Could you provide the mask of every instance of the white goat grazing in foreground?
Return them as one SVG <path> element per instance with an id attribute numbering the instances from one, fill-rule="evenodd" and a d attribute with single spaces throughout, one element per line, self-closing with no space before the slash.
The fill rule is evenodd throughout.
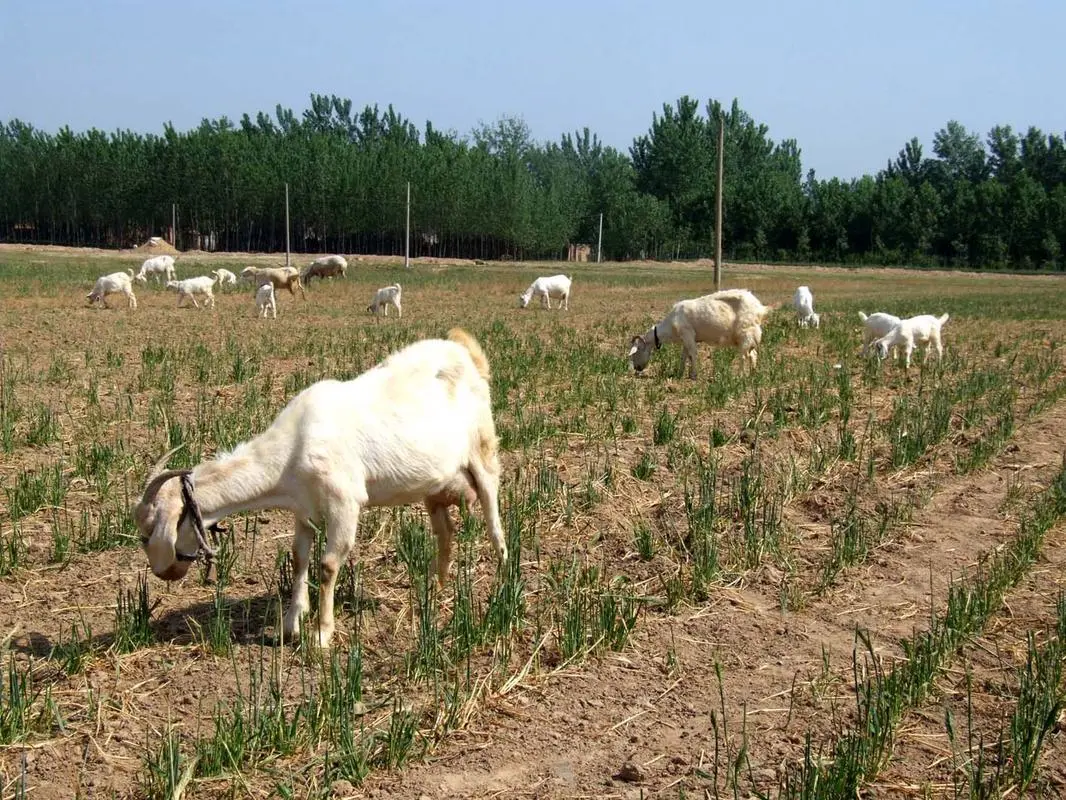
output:
<path id="1" fill-rule="evenodd" d="M 268 312 L 272 312 L 272 318 L 277 319 L 277 309 L 274 289 L 272 284 L 268 282 L 258 287 L 255 298 L 260 317 L 265 318 L 268 316 Z"/>
<path id="2" fill-rule="evenodd" d="M 166 289 L 175 289 L 178 293 L 177 307 L 182 307 L 184 301 L 188 299 L 192 301 L 194 307 L 200 307 L 196 299 L 197 295 L 203 296 L 205 300 L 204 308 L 216 306 L 213 291 L 215 280 L 212 276 L 201 276 L 177 281 L 167 281 Z"/>
<path id="3" fill-rule="evenodd" d="M 561 274 L 552 276 L 537 277 L 519 298 L 520 308 L 526 308 L 534 296 L 540 297 L 542 305 L 550 309 L 550 298 L 562 299 L 561 308 L 568 311 L 568 300 L 571 289 L 571 277 Z"/>
<path id="4" fill-rule="evenodd" d="M 132 268 L 125 272 L 117 272 L 102 276 L 95 281 L 93 289 L 87 296 L 89 306 L 99 301 L 106 308 L 110 308 L 105 300 L 108 294 L 124 294 L 127 298 L 129 308 L 137 309 L 137 301 L 132 289 L 132 283 L 134 275 Z"/>
<path id="5" fill-rule="evenodd" d="M 390 286 L 384 287 L 377 290 L 371 303 L 366 310 L 376 315 L 383 307 L 385 316 L 388 316 L 390 305 L 395 307 L 400 317 L 402 318 L 402 287 L 397 283 Z"/>
<path id="6" fill-rule="evenodd" d="M 813 295 L 808 287 L 804 285 L 798 287 L 795 291 L 793 298 L 793 304 L 800 327 L 811 327 L 818 328 L 820 324 L 820 318 L 818 314 L 814 312 L 814 302 Z"/>
<path id="7" fill-rule="evenodd" d="M 227 285 L 236 287 L 237 283 L 237 278 L 235 274 L 229 270 L 224 268 L 220 268 L 211 272 L 212 276 L 214 276 L 216 282 L 220 288 Z"/>
<path id="8" fill-rule="evenodd" d="M 902 320 L 887 334 L 875 342 L 878 357 L 884 359 L 888 354 L 889 350 L 902 346 L 905 354 L 905 368 L 909 368 L 912 354 L 917 343 L 924 345 L 923 363 L 927 362 L 931 351 L 935 347 L 938 362 L 942 359 L 943 351 L 941 328 L 950 318 L 946 313 L 938 317 L 931 315 L 921 315 Z"/>
<path id="9" fill-rule="evenodd" d="M 170 281 L 176 279 L 175 258 L 170 255 L 159 255 L 146 259 L 142 264 L 139 272 L 135 277 L 140 283 L 147 284 L 148 276 L 153 276 L 161 282 Z"/>
<path id="10" fill-rule="evenodd" d="M 345 277 L 347 268 L 347 261 L 341 255 L 331 255 L 317 258 L 302 271 L 301 276 L 304 285 L 310 285 L 311 279 L 317 277 L 321 280 L 327 277 Z"/>
<path id="11" fill-rule="evenodd" d="M 886 335 L 902 321 L 899 317 L 882 312 L 877 312 L 868 316 L 863 312 L 859 310 L 858 315 L 864 326 L 862 354 L 867 356 L 870 344 L 876 340 Z M 893 347 L 893 357 L 897 356 Z"/>
<path id="12" fill-rule="evenodd" d="M 350 381 L 321 380 L 296 395 L 263 433 L 213 460 L 204 461 L 191 470 L 163 471 L 170 452 L 155 466 L 132 513 L 153 573 L 166 581 L 180 580 L 200 555 L 214 555 L 204 532 L 222 518 L 248 509 L 283 508 L 295 513 L 292 597 L 284 618 L 284 634 L 291 642 L 299 633 L 302 616 L 309 610 L 308 570 L 316 533 L 312 523 L 324 523 L 326 541 L 321 560 L 318 643 L 328 647 L 334 631 L 334 591 L 339 572 L 355 543 L 360 514 L 364 508 L 425 503 L 437 541 L 436 572 L 439 583 L 447 578 L 455 529 L 448 507 L 479 499 L 485 523 L 501 564 L 507 562 L 507 549 L 498 509 L 499 465 L 489 382 L 489 365 L 479 344 L 467 332 L 454 328 L 445 340 L 421 340 L 389 356 L 383 362 Z"/>
<path id="13" fill-rule="evenodd" d="M 680 301 L 646 333 L 632 338 L 628 357 L 637 373 L 643 372 L 653 353 L 664 343 L 681 341 L 684 352 L 682 366 L 686 360 L 690 363 L 689 378 L 696 379 L 697 343 L 702 342 L 717 346 L 733 346 L 752 370 L 757 365 L 757 348 L 761 341 L 762 333 L 761 325 L 769 311 L 750 291 L 742 289 L 730 289 L 693 299 Z"/>
<path id="14" fill-rule="evenodd" d="M 271 282 L 276 290 L 287 288 L 294 297 L 296 286 L 300 289 L 302 297 L 306 300 L 306 296 L 299 272 L 295 267 L 258 268 L 254 266 L 246 266 L 241 273 L 242 278 L 252 280 L 257 287 L 266 282 Z"/>

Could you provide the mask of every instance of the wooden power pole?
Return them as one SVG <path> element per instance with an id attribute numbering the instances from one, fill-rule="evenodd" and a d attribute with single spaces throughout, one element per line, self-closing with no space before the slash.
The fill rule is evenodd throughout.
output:
<path id="1" fill-rule="evenodd" d="M 286 266 L 290 266 L 290 227 L 289 204 L 289 189 L 287 181 L 285 184 L 285 217 L 286 239 Z"/>
<path id="2" fill-rule="evenodd" d="M 717 178 L 716 201 L 715 246 L 714 281 L 716 291 L 721 289 L 722 236 L 723 179 L 724 157 L 724 114 L 720 112 L 719 117 Z"/>

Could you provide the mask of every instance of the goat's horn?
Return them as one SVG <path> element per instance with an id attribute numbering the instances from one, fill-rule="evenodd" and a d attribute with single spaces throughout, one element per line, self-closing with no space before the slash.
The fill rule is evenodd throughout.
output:
<path id="1" fill-rule="evenodd" d="M 151 478 L 147 484 L 144 491 L 144 496 L 149 497 L 159 490 L 162 484 L 173 478 L 191 474 L 193 470 L 187 469 L 179 469 L 177 470 L 166 470 Z"/>
<path id="2" fill-rule="evenodd" d="M 155 463 L 150 472 L 147 480 L 150 482 L 164 470 L 171 456 L 184 447 L 184 444 L 180 444 L 173 448 L 166 453 Z"/>

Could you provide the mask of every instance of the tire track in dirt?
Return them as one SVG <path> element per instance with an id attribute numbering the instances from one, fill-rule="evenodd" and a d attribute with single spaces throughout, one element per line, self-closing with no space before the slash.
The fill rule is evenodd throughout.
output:
<path id="1" fill-rule="evenodd" d="M 930 586 L 939 608 L 950 577 L 974 565 L 980 553 L 1013 537 L 1018 521 L 998 512 L 1008 490 L 1008 475 L 1024 476 L 1025 483 L 1042 485 L 1057 469 L 1066 446 L 1066 400 L 1019 427 L 1006 450 L 980 473 L 947 479 L 926 506 L 916 513 L 901 543 L 878 552 L 868 564 L 846 574 L 842 588 L 797 612 L 782 613 L 774 592 L 732 588 L 718 590 L 712 603 L 676 617 L 646 617 L 626 650 L 491 700 L 474 727 L 450 737 L 430 759 L 395 776 L 373 775 L 365 786 L 366 796 L 375 797 L 634 797 L 703 786 L 710 782 L 693 774 L 694 767 L 710 773 L 715 744 L 710 712 L 721 708 L 714 660 L 721 662 L 731 755 L 735 755 L 744 712 L 754 778 L 765 788 L 773 784 L 780 763 L 801 753 L 804 734 L 810 729 L 818 742 L 847 726 L 854 704 L 849 677 L 856 624 L 870 629 L 878 653 L 890 658 L 899 653 L 896 638 L 928 625 Z M 642 780 L 630 783 L 612 779 L 626 760 L 641 765 Z"/>

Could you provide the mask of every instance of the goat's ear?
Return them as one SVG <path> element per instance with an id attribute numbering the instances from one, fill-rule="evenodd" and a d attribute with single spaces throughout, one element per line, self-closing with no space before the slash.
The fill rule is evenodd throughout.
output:
<path id="1" fill-rule="evenodd" d="M 633 345 L 628 352 L 627 357 L 631 357 L 638 352 L 638 350 L 637 346 Z"/>

